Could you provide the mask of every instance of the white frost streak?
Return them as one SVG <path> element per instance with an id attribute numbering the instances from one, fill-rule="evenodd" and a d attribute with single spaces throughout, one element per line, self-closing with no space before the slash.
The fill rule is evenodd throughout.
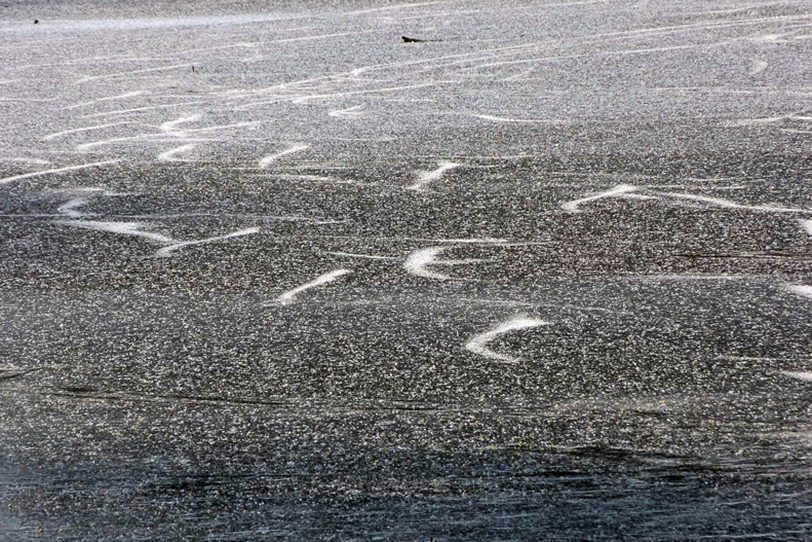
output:
<path id="1" fill-rule="evenodd" d="M 637 189 L 634 185 L 620 184 L 606 191 L 582 198 L 563 203 L 561 207 L 566 211 L 573 213 L 580 212 L 579 207 L 582 204 L 605 198 L 619 196 L 631 193 Z"/>
<path id="2" fill-rule="evenodd" d="M 532 124 L 544 123 L 547 124 L 554 124 L 561 123 L 561 121 L 553 120 L 531 119 L 527 119 L 502 117 L 484 114 L 474 114 L 473 117 L 494 122 L 507 123 Z"/>
<path id="3" fill-rule="evenodd" d="M 172 255 L 171 253 L 184 247 L 210 243 L 214 242 L 247 235 L 255 234 L 260 231 L 259 226 L 236 231 L 225 235 L 196 240 L 180 242 L 172 242 L 172 244 L 157 251 L 156 255 L 164 257 Z"/>
<path id="4" fill-rule="evenodd" d="M 808 234 L 812 237 L 812 220 L 799 220 L 801 226 L 806 232 Z"/>
<path id="5" fill-rule="evenodd" d="M 416 191 L 422 191 L 426 185 L 441 179 L 446 172 L 460 166 L 460 164 L 452 162 L 439 162 L 437 169 L 431 171 L 419 173 L 417 181 L 408 187 L 408 189 Z"/>
<path id="6" fill-rule="evenodd" d="M 785 289 L 789 292 L 805 298 L 812 299 L 812 286 L 804 285 L 786 285 Z"/>
<path id="7" fill-rule="evenodd" d="M 156 252 L 157 256 L 165 257 L 170 255 L 175 251 L 185 247 L 210 243 L 237 237 L 258 233 L 261 228 L 255 227 L 240 230 L 224 235 L 189 241 L 179 241 L 159 233 L 144 231 L 148 224 L 137 222 L 114 222 L 78 220 L 61 220 L 56 223 L 74 227 L 131 236 L 139 237 L 162 244 L 167 245 Z M 72 200 L 73 203 L 80 200 Z"/>
<path id="8" fill-rule="evenodd" d="M 488 344 L 501 335 L 509 332 L 533 328 L 543 325 L 549 325 L 549 322 L 543 320 L 530 318 L 525 316 L 519 316 L 507 321 L 488 331 L 471 338 L 465 345 L 466 349 L 478 355 L 500 362 L 514 364 L 519 363 L 519 359 L 508 355 L 495 352 L 488 348 Z"/>
<path id="9" fill-rule="evenodd" d="M 57 223 L 80 228 L 113 233 L 131 236 L 141 237 L 153 241 L 166 244 L 175 243 L 173 239 L 157 233 L 145 231 L 141 230 L 147 225 L 137 222 L 108 222 L 96 221 L 73 220 L 69 221 L 58 221 Z"/>
<path id="10" fill-rule="evenodd" d="M 329 283 L 344 275 L 351 273 L 351 271 L 346 269 L 337 269 L 323 274 L 311 281 L 298 287 L 285 292 L 277 298 L 276 303 L 282 305 L 286 305 L 294 302 L 297 295 L 303 291 Z"/>
<path id="11" fill-rule="evenodd" d="M 0 179 L 0 185 L 9 183 L 13 181 L 44 175 L 55 173 L 59 173 L 112 164 L 119 162 L 121 160 L 109 160 L 105 161 L 91 163 L 54 169 L 45 170 L 41 171 L 18 175 Z"/>
<path id="12" fill-rule="evenodd" d="M 692 200 L 715 205 L 725 208 L 775 212 L 804 212 L 804 209 L 793 208 L 775 207 L 767 205 L 746 205 L 719 198 L 714 198 L 692 194 L 680 193 L 661 193 L 665 196 L 680 199 Z"/>
<path id="13" fill-rule="evenodd" d="M 175 157 L 176 155 L 184 153 L 193 149 L 198 144 L 194 143 L 190 143 L 176 147 L 168 151 L 162 153 L 157 156 L 158 161 L 173 162 L 184 161 Z"/>
<path id="14" fill-rule="evenodd" d="M 805 371 L 781 371 L 780 373 L 785 376 L 798 380 L 805 382 L 812 382 L 812 372 Z"/>
<path id="15" fill-rule="evenodd" d="M 416 276 L 439 280 L 449 280 L 453 277 L 428 269 L 428 265 L 460 265 L 478 262 L 482 260 L 475 259 L 455 260 L 438 260 L 437 257 L 449 247 L 430 247 L 415 251 L 408 255 L 404 265 L 406 271 Z"/>
<path id="16" fill-rule="evenodd" d="M 348 119 L 356 119 L 364 117 L 363 106 L 360 105 L 344 109 L 332 111 L 328 113 L 329 116 L 337 118 Z"/>
<path id="17" fill-rule="evenodd" d="M 57 212 L 66 216 L 77 218 L 83 216 L 82 212 L 77 209 L 87 204 L 87 199 L 83 198 L 76 198 L 70 200 L 62 205 L 58 207 Z"/>
<path id="18" fill-rule="evenodd" d="M 169 134 L 181 136 L 185 136 L 185 132 L 176 129 L 177 126 L 187 123 L 194 122 L 200 119 L 200 115 L 190 115 L 192 116 L 182 117 L 171 121 L 163 122 L 159 127 L 159 131 Z"/>
<path id="19" fill-rule="evenodd" d="M 127 124 L 130 122 L 128 121 L 119 122 L 106 124 L 83 127 L 52 133 L 42 138 L 46 141 L 57 138 L 61 136 L 70 134 L 101 129 L 111 127 Z"/>
<path id="20" fill-rule="evenodd" d="M 259 161 L 259 168 L 264 169 L 269 167 L 273 163 L 285 156 L 306 150 L 310 148 L 309 145 L 297 144 L 277 153 L 266 156 Z"/>

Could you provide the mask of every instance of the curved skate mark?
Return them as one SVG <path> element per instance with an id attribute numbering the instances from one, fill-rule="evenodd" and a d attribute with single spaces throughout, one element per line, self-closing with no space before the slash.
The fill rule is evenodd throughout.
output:
<path id="1" fill-rule="evenodd" d="M 105 97 L 75 104 L 66 108 L 68 110 L 75 109 L 103 102 L 110 101 L 121 100 L 133 97 L 144 95 L 149 93 L 149 91 L 141 90 L 129 92 L 114 96 Z"/>
<path id="2" fill-rule="evenodd" d="M 780 374 L 798 380 L 805 382 L 812 382 L 812 372 L 806 371 L 780 371 Z"/>
<path id="3" fill-rule="evenodd" d="M 812 299 L 812 286 L 795 284 L 796 285 L 785 285 L 785 290 L 789 292 L 804 298 Z"/>
<path id="4" fill-rule="evenodd" d="M 57 209 L 57 213 L 61 215 L 73 218 L 80 218 L 94 213 L 84 213 L 78 209 L 86 205 L 90 201 L 89 197 L 77 196 L 60 205 Z M 133 193 L 123 192 L 114 192 L 94 187 L 87 187 L 67 190 L 67 192 L 77 192 L 85 194 L 108 196 L 109 197 L 134 195 Z"/>
<path id="5" fill-rule="evenodd" d="M 43 140 L 48 141 L 69 134 L 95 130 L 122 125 L 129 124 L 129 121 L 123 121 L 119 122 L 105 124 L 89 126 L 52 133 L 47 135 L 43 137 Z"/>
<path id="6" fill-rule="evenodd" d="M 791 113 L 770 117 L 763 117 L 744 119 L 729 122 L 724 125 L 727 127 L 744 127 L 770 125 L 780 123 L 783 121 L 792 120 L 806 122 L 812 121 L 812 117 L 804 115 L 805 109 Z"/>
<path id="7" fill-rule="evenodd" d="M 519 316 L 502 323 L 488 331 L 471 338 L 465 345 L 466 349 L 478 355 L 500 362 L 514 364 L 518 363 L 520 359 L 505 354 L 501 354 L 489 349 L 487 345 L 502 334 L 520 330 L 534 328 L 543 325 L 549 325 L 549 322 L 524 316 Z"/>
<path id="8" fill-rule="evenodd" d="M 174 242 L 168 246 L 160 249 L 155 254 L 162 257 L 170 256 L 175 251 L 190 246 L 205 244 L 237 237 L 259 233 L 261 229 L 258 227 L 253 227 L 241 230 L 240 230 L 224 235 L 206 238 L 204 239 L 179 242 Z"/>
<path id="9" fill-rule="evenodd" d="M 494 122 L 507 123 L 537 124 L 563 124 L 569 122 L 552 119 L 547 120 L 543 119 L 526 119 L 502 117 L 484 114 L 472 114 L 473 117 Z"/>
<path id="10" fill-rule="evenodd" d="M 766 205 L 752 205 L 740 204 L 729 200 L 685 193 L 663 192 L 654 192 L 657 194 L 672 198 L 690 200 L 714 205 L 724 208 L 783 213 L 807 213 L 812 211 L 805 209 L 781 207 Z"/>
<path id="11" fill-rule="evenodd" d="M 94 221 L 79 220 L 59 220 L 55 223 L 69 226 L 142 238 L 162 244 L 167 245 L 156 252 L 156 256 L 164 257 L 169 256 L 175 251 L 185 247 L 215 242 L 241 236 L 259 233 L 260 227 L 254 227 L 241 230 L 224 235 L 189 241 L 179 241 L 161 234 L 144 230 L 149 224 L 137 222 Z"/>
<path id="12" fill-rule="evenodd" d="M 111 222 L 97 221 L 75 220 L 61 220 L 56 223 L 80 228 L 131 236 L 139 237 L 160 243 L 168 244 L 175 243 L 174 240 L 164 235 L 142 230 L 149 225 L 138 222 Z"/>
<path id="13" fill-rule="evenodd" d="M 115 78 L 154 72 L 163 71 L 180 68 L 189 67 L 189 64 L 177 64 L 173 65 L 148 69 L 114 73 L 95 76 L 86 76 L 76 81 L 75 84 L 79 84 L 91 81 Z"/>
<path id="14" fill-rule="evenodd" d="M 426 185 L 436 181 L 440 180 L 447 171 L 454 169 L 460 166 L 460 163 L 450 162 L 438 162 L 438 166 L 435 170 L 429 171 L 423 171 L 418 173 L 417 181 L 413 184 L 407 187 L 407 189 L 415 191 L 423 191 Z"/>
<path id="15" fill-rule="evenodd" d="M 13 176 L 4 178 L 0 178 L 0 185 L 23 179 L 28 178 L 57 173 L 61 173 L 71 171 L 103 166 L 120 162 L 120 160 L 108 160 L 104 161 L 91 163 L 46 170 Z"/>
<path id="16" fill-rule="evenodd" d="M 206 103 L 205 101 L 195 100 L 197 101 L 180 102 L 153 106 L 149 106 L 120 110 L 108 111 L 90 114 L 81 116 L 84 118 L 88 118 L 101 117 L 113 115 L 127 115 L 133 113 L 139 113 L 144 111 L 162 109 L 194 105 L 201 105 Z"/>
<path id="17" fill-rule="evenodd" d="M 199 144 L 195 143 L 191 143 L 182 145 L 169 150 L 162 153 L 157 156 L 157 160 L 161 161 L 170 162 L 182 162 L 186 160 L 176 158 L 176 155 L 186 153 L 194 148 Z"/>
<path id="18" fill-rule="evenodd" d="M 364 117 L 363 106 L 359 104 L 359 106 L 350 107 L 345 109 L 332 111 L 328 113 L 328 116 L 345 119 L 356 119 Z"/>
<path id="19" fill-rule="evenodd" d="M 579 206 L 585 203 L 609 197 L 617 197 L 630 194 L 638 189 L 635 186 L 626 184 L 619 184 L 611 189 L 582 198 L 566 202 L 561 205 L 562 209 L 568 212 L 575 213 L 580 212 Z"/>
<path id="20" fill-rule="evenodd" d="M 186 132 L 176 128 L 181 125 L 200 120 L 201 116 L 200 114 L 190 115 L 191 116 L 182 117 L 169 121 L 163 123 L 159 126 L 159 130 L 164 133 L 173 135 L 184 136 Z"/>
<path id="21" fill-rule="evenodd" d="M 94 148 L 127 141 L 142 141 L 162 143 L 168 142 L 175 143 L 183 141 L 199 143 L 200 142 L 212 141 L 208 139 L 194 138 L 176 137 L 176 134 L 140 134 L 133 136 L 128 136 L 94 141 L 77 145 L 75 149 L 80 152 L 85 152 Z"/>
<path id="22" fill-rule="evenodd" d="M 439 280 L 453 280 L 450 276 L 428 269 L 429 265 L 445 265 L 449 266 L 458 265 L 462 265 L 481 262 L 483 260 L 475 259 L 453 260 L 438 260 L 437 257 L 449 247 L 430 247 L 423 249 L 417 250 L 408 255 L 404 264 L 404 269 L 411 274 L 421 277 Z"/>
<path id="23" fill-rule="evenodd" d="M 85 198 L 74 198 L 63 204 L 56 209 L 58 213 L 69 217 L 78 218 L 84 216 L 85 214 L 78 210 L 80 208 L 87 204 L 88 200 Z"/>
<path id="24" fill-rule="evenodd" d="M 303 151 L 309 149 L 310 145 L 299 144 L 295 144 L 290 147 L 282 151 L 266 156 L 259 160 L 258 165 L 260 169 L 266 169 L 272 164 L 285 156 Z"/>
<path id="25" fill-rule="evenodd" d="M 233 128 L 254 127 L 260 125 L 259 121 L 246 121 L 231 124 L 206 127 L 185 130 L 181 133 L 186 134 L 190 134 L 203 132 L 207 132 L 231 129 Z"/>
<path id="26" fill-rule="evenodd" d="M 294 302 L 298 294 L 309 289 L 329 283 L 344 275 L 351 273 L 351 271 L 346 269 L 337 269 L 323 274 L 317 277 L 313 280 L 293 289 L 286 291 L 276 299 L 276 303 L 280 305 L 286 305 Z"/>

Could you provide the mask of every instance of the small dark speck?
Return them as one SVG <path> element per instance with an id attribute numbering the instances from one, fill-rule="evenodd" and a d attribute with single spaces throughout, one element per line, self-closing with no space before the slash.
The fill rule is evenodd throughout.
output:
<path id="1" fill-rule="evenodd" d="M 37 20 L 36 18 L 34 21 L 34 24 L 38 24 L 39 22 L 38 18 Z"/>

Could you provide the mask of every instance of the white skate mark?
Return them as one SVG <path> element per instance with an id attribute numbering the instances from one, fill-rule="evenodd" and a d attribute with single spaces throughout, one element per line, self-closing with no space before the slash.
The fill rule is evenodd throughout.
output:
<path id="1" fill-rule="evenodd" d="M 731 281 L 752 279 L 753 275 L 737 275 L 689 274 L 654 274 L 652 275 L 640 275 L 629 277 L 635 280 L 656 282 L 657 281 Z"/>
<path id="2" fill-rule="evenodd" d="M 759 60 L 755 60 L 749 70 L 747 75 L 754 76 L 759 75 L 765 71 L 770 65 L 765 61 Z"/>
<path id="3" fill-rule="evenodd" d="M 297 180 L 320 183 L 339 184 L 350 184 L 359 185 L 364 184 L 351 179 L 340 179 L 328 176 L 303 174 L 277 174 L 272 177 L 284 180 Z"/>
<path id="4" fill-rule="evenodd" d="M 331 255 L 356 258 L 376 260 L 385 260 L 389 261 L 394 260 L 398 260 L 399 258 L 384 256 L 353 253 L 334 251 L 328 251 L 324 252 Z"/>
<path id="5" fill-rule="evenodd" d="M 84 115 L 83 118 L 103 117 L 113 115 L 125 115 L 133 113 L 139 113 L 145 111 L 193 105 L 198 105 L 205 104 L 206 102 L 197 100 L 197 101 L 180 102 L 169 104 L 165 104 L 153 106 L 147 106 L 143 107 L 120 110 L 109 111 Z"/>
<path id="6" fill-rule="evenodd" d="M 296 288 L 286 291 L 276 299 L 276 303 L 282 305 L 286 305 L 294 302 L 297 295 L 306 290 L 331 282 L 344 275 L 351 273 L 351 271 L 346 269 L 337 269 L 323 274 L 317 277 L 313 280 Z"/>
<path id="7" fill-rule="evenodd" d="M 177 130 L 177 127 L 181 125 L 200 120 L 201 116 L 199 115 L 190 115 L 192 116 L 183 117 L 162 123 L 159 127 L 159 130 L 164 133 L 181 136 L 185 136 L 186 132 L 181 130 Z"/>
<path id="8" fill-rule="evenodd" d="M 95 141 L 78 145 L 74 148 L 81 153 L 97 147 L 128 141 L 142 141 L 162 143 L 167 142 L 177 143 L 182 141 L 191 142 L 205 142 L 211 140 L 198 138 L 187 138 L 175 137 L 177 134 L 137 134 L 139 135 L 121 137 Z"/>
<path id="9" fill-rule="evenodd" d="M 69 217 L 78 218 L 84 216 L 84 213 L 78 210 L 81 206 L 82 207 L 88 203 L 88 200 L 85 198 L 74 198 L 63 204 L 56 209 L 58 213 Z"/>
<path id="10" fill-rule="evenodd" d="M 217 131 L 230 129 L 237 128 L 250 127 L 254 127 L 260 124 L 259 121 L 248 121 L 244 122 L 240 122 L 231 124 L 214 126 L 183 130 L 182 133 L 185 134 L 191 134 L 205 132 Z"/>
<path id="11" fill-rule="evenodd" d="M 785 285 L 785 290 L 796 295 L 810 299 L 812 299 L 812 286 L 804 285 L 799 285 Z"/>
<path id="12" fill-rule="evenodd" d="M 798 221 L 803 229 L 804 229 L 806 233 L 812 236 L 812 220 L 802 220 L 804 219 Z"/>
<path id="13" fill-rule="evenodd" d="M 812 382 L 812 372 L 805 371 L 801 372 L 791 371 L 780 371 L 780 374 L 798 380 L 805 382 Z"/>
<path id="14" fill-rule="evenodd" d="M 752 205 L 740 204 L 729 200 L 692 194 L 682 193 L 665 192 L 660 194 L 667 197 L 703 202 L 725 208 L 783 213 L 798 213 L 811 212 L 808 210 L 797 208 L 790 208 L 767 205 Z"/>
<path id="15" fill-rule="evenodd" d="M 449 247 L 430 247 L 424 249 L 416 250 L 408 255 L 404 264 L 404 269 L 413 275 L 425 278 L 440 280 L 452 280 L 450 276 L 428 269 L 428 265 L 445 265 L 449 266 L 458 265 L 462 265 L 481 262 L 482 260 L 476 259 L 454 260 L 438 260 L 437 257 Z"/>
<path id="16" fill-rule="evenodd" d="M 144 230 L 149 224 L 137 222 L 90 221 L 84 220 L 60 220 L 56 223 L 80 228 L 131 236 L 139 237 L 162 244 L 167 245 L 156 252 L 156 256 L 165 257 L 184 247 L 211 243 L 236 237 L 259 233 L 260 227 L 254 227 L 241 230 L 224 235 L 189 241 L 179 241 L 161 234 Z"/>
<path id="17" fill-rule="evenodd" d="M 141 230 L 148 225 L 138 222 L 111 222 L 76 220 L 63 220 L 56 223 L 74 227 L 131 236 L 141 237 L 149 240 L 164 244 L 171 244 L 176 242 L 172 239 L 160 234 Z"/>
<path id="18" fill-rule="evenodd" d="M 196 121 L 200 116 L 193 116 L 173 120 L 164 123 L 159 126 L 160 133 L 143 133 L 131 136 L 112 138 L 84 143 L 76 146 L 77 151 L 84 152 L 100 146 L 129 141 L 165 142 L 168 138 L 172 141 L 192 143 L 198 143 L 212 141 L 208 139 L 191 137 L 192 134 L 247 127 L 253 127 L 260 123 L 256 121 L 245 122 L 223 125 L 181 130 L 175 128 L 180 124 Z M 185 149 L 179 147 L 159 156 L 167 156 L 166 161 L 178 161 L 172 159 L 174 154 L 190 150 L 194 145 L 188 144 Z M 129 122 L 122 122 L 116 124 L 126 124 Z"/>
<path id="19" fill-rule="evenodd" d="M 502 334 L 520 330 L 534 328 L 543 325 L 549 325 L 549 322 L 543 320 L 530 318 L 525 316 L 519 316 L 507 321 L 488 331 L 471 338 L 465 345 L 466 349 L 478 355 L 497 361 L 505 363 L 514 364 L 518 363 L 520 359 L 505 354 L 501 354 L 489 349 L 487 345 Z"/>
<path id="20" fill-rule="evenodd" d="M 191 64 L 176 64 L 162 67 L 139 70 L 107 74 L 95 76 L 86 76 L 76 81 L 75 84 L 79 84 L 91 81 L 131 76 L 146 73 L 150 73 L 186 67 L 189 68 Z"/>
<path id="21" fill-rule="evenodd" d="M 51 174 L 84 169 L 94 167 L 99 167 L 120 162 L 120 160 L 108 160 L 104 161 L 91 163 L 46 170 L 24 174 L 4 178 L 0 179 L 0 185 L 23 179 L 28 178 Z"/>
<path id="22" fill-rule="evenodd" d="M 40 165 L 48 165 L 52 163 L 48 160 L 34 158 L 22 157 L 8 157 L 6 158 L 0 158 L 0 162 L 18 162 L 35 164 Z"/>
<path id="23" fill-rule="evenodd" d="M 419 172 L 417 181 L 406 189 L 416 191 L 423 191 L 426 185 L 441 179 L 446 172 L 460 166 L 460 163 L 450 162 L 438 162 L 438 166 L 435 170 Z"/>
<path id="24" fill-rule="evenodd" d="M 332 111 L 328 113 L 329 116 L 337 118 L 348 119 L 356 119 L 364 117 L 363 107 L 364 106 L 360 105 L 344 109 Z"/>
<path id="25" fill-rule="evenodd" d="M 264 169 L 269 167 L 273 163 L 285 156 L 303 151 L 309 149 L 310 145 L 299 144 L 295 144 L 290 147 L 282 151 L 263 157 L 258 164 L 259 168 Z"/>
<path id="26" fill-rule="evenodd" d="M 776 124 L 785 121 L 796 121 L 807 122 L 812 121 L 812 117 L 804 115 L 805 109 L 791 113 L 770 117 L 763 117 L 744 119 L 729 122 L 724 125 L 727 127 L 740 127 L 759 126 Z"/>
<path id="27" fill-rule="evenodd" d="M 537 123 L 550 124 L 561 124 L 568 123 L 568 121 L 564 121 L 549 119 L 550 120 L 538 119 L 527 119 L 502 117 L 484 114 L 474 114 L 471 116 L 481 119 L 495 122 L 506 123 L 539 124 Z"/>
<path id="28" fill-rule="evenodd" d="M 370 13 L 385 12 L 396 10 L 433 5 L 447 2 L 444 1 L 429 1 L 429 2 L 402 4 L 392 6 L 372 8 L 348 12 L 342 14 L 347 16 L 354 15 L 361 15 Z"/>
<path id="29" fill-rule="evenodd" d="M 568 212 L 575 213 L 580 212 L 579 207 L 582 204 L 609 197 L 615 197 L 631 193 L 638 189 L 635 186 L 626 184 L 620 184 L 606 191 L 582 198 L 566 202 L 561 205 L 562 209 Z"/>
<path id="30" fill-rule="evenodd" d="M 68 110 L 75 109 L 99 103 L 108 101 L 121 100 L 133 97 L 142 96 L 140 95 L 148 94 L 149 91 L 139 90 L 135 91 L 129 92 L 114 96 L 106 97 L 79 103 L 73 105 L 66 108 Z"/>
<path id="31" fill-rule="evenodd" d="M 428 241 L 444 243 L 483 244 L 506 244 L 511 242 L 509 240 L 502 238 L 439 238 L 435 239 L 423 238 L 414 238 L 414 240 L 423 241 Z M 531 242 L 530 244 L 536 244 Z"/>
<path id="32" fill-rule="evenodd" d="M 179 242 L 174 242 L 168 246 L 160 249 L 155 254 L 162 257 L 170 256 L 175 251 L 190 246 L 205 244 L 237 237 L 249 235 L 258 233 L 260 230 L 259 226 L 240 230 L 224 235 L 211 237 L 203 239 Z"/>
<path id="33" fill-rule="evenodd" d="M 82 127 L 74 129 L 66 130 L 49 134 L 43 137 L 43 140 L 48 141 L 69 134 L 95 130 L 122 125 L 129 124 L 129 121 L 123 121 L 119 122 L 98 125 Z"/>
<path id="34" fill-rule="evenodd" d="M 315 100 L 321 100 L 363 95 L 395 92 L 413 89 L 433 87 L 446 83 L 452 83 L 449 81 L 434 81 L 434 82 L 414 84 L 383 88 L 376 88 L 364 90 L 338 92 L 318 94 L 310 94 L 286 96 L 277 96 L 270 100 L 264 100 L 253 102 L 248 102 L 235 107 L 235 110 L 244 110 L 266 105 L 274 105 L 282 101 L 289 101 L 294 104 L 306 104 L 310 101 Z"/>
<path id="35" fill-rule="evenodd" d="M 191 150 L 197 146 L 197 143 L 191 143 L 182 145 L 169 150 L 162 153 L 157 156 L 157 160 L 161 161 L 170 162 L 180 162 L 185 160 L 176 158 L 176 155 L 185 153 Z"/>

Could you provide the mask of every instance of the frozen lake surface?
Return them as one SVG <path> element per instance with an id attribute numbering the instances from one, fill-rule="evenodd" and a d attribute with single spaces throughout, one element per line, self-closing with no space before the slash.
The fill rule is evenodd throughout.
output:
<path id="1" fill-rule="evenodd" d="M 81 2 L 12 0 L 0 13 L 0 541 L 156 540 L 809 540 L 812 532 L 812 0 L 531 1 L 455 0 L 426 2 L 334 1 Z"/>

